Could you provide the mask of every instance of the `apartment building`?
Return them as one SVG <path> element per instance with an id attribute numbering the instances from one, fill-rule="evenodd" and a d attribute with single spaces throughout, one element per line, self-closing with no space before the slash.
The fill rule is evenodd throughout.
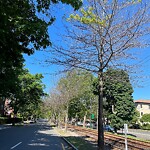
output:
<path id="1" fill-rule="evenodd" d="M 143 114 L 150 114 L 150 100 L 136 100 L 134 101 L 135 103 L 136 108 L 139 112 L 140 114 L 140 118 Z"/>

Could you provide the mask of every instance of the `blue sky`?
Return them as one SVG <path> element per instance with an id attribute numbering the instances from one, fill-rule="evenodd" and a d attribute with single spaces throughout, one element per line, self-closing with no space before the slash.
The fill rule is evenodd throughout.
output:
<path id="1" fill-rule="evenodd" d="M 43 79 L 43 83 L 47 86 L 46 87 L 45 91 L 49 93 L 50 90 L 56 85 L 58 80 L 60 77 L 60 75 L 56 75 L 55 72 L 59 71 L 59 67 L 54 65 L 45 65 L 44 61 L 46 57 L 49 57 L 50 59 L 50 54 L 46 53 L 43 51 L 37 51 L 32 55 L 30 56 L 24 55 L 25 61 L 25 68 L 29 69 L 30 73 L 34 74 L 37 73 L 42 73 L 44 77 Z M 139 54 L 140 62 L 139 60 L 137 64 L 141 66 L 140 67 L 139 72 L 137 72 L 137 75 L 142 77 L 139 79 L 137 79 L 135 80 L 136 84 L 134 82 L 133 85 L 134 90 L 133 97 L 135 100 L 140 99 L 150 99 L 150 49 L 149 51 L 150 48 L 145 48 L 147 49 L 141 49 L 141 54 Z M 63 33 L 63 27 L 61 18 L 68 12 L 72 11 L 71 7 L 64 5 L 57 5 L 56 9 L 53 10 L 53 12 L 57 18 L 55 22 L 49 29 L 50 38 L 52 42 L 54 41 L 56 42 L 59 37 L 58 36 L 59 33 Z M 58 13 L 58 10 L 62 10 L 60 11 Z"/>
<path id="2" fill-rule="evenodd" d="M 25 64 L 26 64 L 25 68 L 28 68 L 30 72 L 31 73 L 33 74 L 38 73 L 42 73 L 44 77 L 43 79 L 43 83 L 47 86 L 46 87 L 45 91 L 48 92 L 53 88 L 54 88 L 57 83 L 58 79 L 59 81 L 60 75 L 59 75 L 54 74 L 59 70 L 58 66 L 52 65 L 47 65 L 47 66 L 41 61 L 39 60 L 43 60 L 44 62 L 44 56 L 43 52 L 35 52 L 35 54 L 31 56 L 29 56 L 25 55 Z M 136 84 L 133 84 L 134 91 L 133 96 L 134 100 L 141 99 L 150 99 L 150 57 L 146 52 L 143 57 L 143 60 L 141 64 L 143 66 L 140 68 L 142 71 L 141 75 L 143 78 L 138 80 L 138 79 L 135 80 Z M 149 57 L 147 57 L 148 55 Z M 148 52 L 148 49 L 147 50 Z"/>

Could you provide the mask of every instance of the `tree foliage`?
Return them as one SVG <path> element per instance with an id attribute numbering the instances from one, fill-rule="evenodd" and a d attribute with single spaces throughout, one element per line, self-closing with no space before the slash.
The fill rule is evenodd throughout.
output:
<path id="1" fill-rule="evenodd" d="M 34 1 L 30 0 L 12 0 L 14 1 L 8 0 L 1 0 L 0 3 L 0 36 L 1 34 L 0 43 L 0 80 L 0 97 L 9 97 L 13 94 L 16 89 L 17 84 L 18 80 L 18 76 L 22 70 L 23 66 L 24 59 L 22 54 L 24 53 L 29 55 L 33 54 L 35 50 L 44 49 L 49 46 L 51 46 L 50 36 L 48 33 L 48 27 L 52 24 L 55 19 L 48 10 L 51 8 L 52 3 L 56 3 L 61 2 L 66 4 L 70 4 L 76 11 L 83 3 L 79 0 L 69 1 L 71 0 L 43 0 L 45 1 L 37 0 Z M 45 17 L 40 17 L 43 15 Z"/>
<path id="2" fill-rule="evenodd" d="M 106 71 L 104 77 L 105 77 L 104 82 L 104 86 L 105 90 L 104 91 L 104 95 L 106 99 L 106 102 L 104 106 L 105 110 L 107 110 L 109 116 L 107 117 L 111 119 L 111 124 L 117 129 L 122 128 L 124 123 L 129 123 L 133 118 L 135 111 L 135 105 L 133 101 L 133 95 L 132 97 L 133 90 L 132 86 L 130 82 L 128 74 L 125 71 L 121 70 L 116 70 L 110 69 Z"/>
<path id="3" fill-rule="evenodd" d="M 43 84 L 41 79 L 43 78 L 42 74 L 37 74 L 33 75 L 28 72 L 28 70 L 24 70 L 24 72 L 19 76 L 20 84 L 20 90 L 18 91 L 16 91 L 16 95 L 15 95 L 13 103 L 15 112 L 25 113 L 32 114 L 34 114 L 32 113 L 37 111 L 35 110 L 39 108 L 39 104 L 42 103 L 41 98 L 45 96 L 44 89 L 44 84 Z"/>
<path id="4" fill-rule="evenodd" d="M 91 115 L 89 114 L 93 112 L 95 113 L 92 108 L 96 108 L 95 107 L 97 103 L 97 100 L 93 93 L 93 84 L 94 76 L 90 73 L 86 71 L 78 70 L 76 73 L 76 78 L 78 78 L 78 83 L 77 81 L 78 87 L 78 93 L 75 98 L 70 101 L 69 106 L 69 116 L 74 118 L 77 117 L 82 120 L 83 120 L 84 115 L 87 114 L 89 116 Z"/>
<path id="5" fill-rule="evenodd" d="M 54 92 L 51 92 L 49 97 L 47 101 L 47 105 L 49 105 L 52 113 L 50 113 L 55 115 L 55 118 L 64 117 L 66 112 L 67 112 L 69 119 L 75 118 L 73 119 L 79 119 L 83 120 L 84 115 L 90 116 L 91 111 L 96 114 L 97 112 L 97 100 L 94 95 L 92 90 L 93 86 L 92 81 L 93 83 L 94 76 L 90 73 L 89 72 L 78 69 L 79 70 L 75 69 L 70 72 L 67 73 L 59 80 L 55 90 L 52 91 Z M 92 109 L 91 107 L 92 104 Z"/>
<path id="6" fill-rule="evenodd" d="M 104 118 L 107 118 L 107 122 L 105 123 L 111 123 L 112 125 L 116 130 L 122 128 L 124 123 L 129 123 L 133 118 L 135 114 L 135 105 L 133 101 L 133 95 L 132 97 L 133 90 L 132 86 L 130 82 L 129 76 L 125 71 L 117 69 L 109 69 L 105 72 L 104 73 L 104 100 L 103 98 L 104 104 Z M 96 88 L 97 86 L 97 82 L 96 80 L 94 84 Z M 97 90 L 94 90 L 94 94 L 98 94 Z"/>
<path id="7" fill-rule="evenodd" d="M 150 114 L 145 114 L 141 116 L 143 117 L 139 120 L 142 122 L 146 122 L 146 123 L 150 122 Z"/>
<path id="8" fill-rule="evenodd" d="M 22 53 L 31 54 L 33 53 L 35 49 L 37 50 L 41 48 L 45 48 L 46 46 L 50 45 L 49 37 L 47 32 L 47 28 L 49 24 L 47 22 L 40 19 L 38 17 L 36 14 L 36 10 L 33 4 L 30 4 L 28 0 L 23 1 L 17 0 L 13 1 L 9 0 L 1 0 L 0 3 L 0 19 L 1 17 L 0 26 L 0 33 L 1 37 L 0 42 L 0 76 L 1 80 L 0 85 L 0 95 L 3 96 L 8 97 L 14 93 L 16 89 L 15 86 L 17 86 L 18 81 L 18 77 L 21 73 L 23 66 L 24 59 L 23 58 Z"/>

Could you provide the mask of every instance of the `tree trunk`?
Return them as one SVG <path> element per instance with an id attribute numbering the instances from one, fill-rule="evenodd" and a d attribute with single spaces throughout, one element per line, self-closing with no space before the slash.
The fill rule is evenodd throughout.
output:
<path id="1" fill-rule="evenodd" d="M 87 111 L 84 116 L 83 127 L 85 128 L 86 119 Z"/>
<path id="2" fill-rule="evenodd" d="M 60 113 L 59 111 L 58 118 L 58 128 L 60 128 Z"/>
<path id="3" fill-rule="evenodd" d="M 104 150 L 104 138 L 103 123 L 103 70 L 100 70 L 98 78 L 99 78 L 99 89 L 98 104 L 99 107 L 98 108 L 98 149 L 100 150 Z"/>
<path id="4" fill-rule="evenodd" d="M 68 116 L 68 103 L 67 105 L 65 118 L 65 132 L 67 132 L 67 128 Z"/>

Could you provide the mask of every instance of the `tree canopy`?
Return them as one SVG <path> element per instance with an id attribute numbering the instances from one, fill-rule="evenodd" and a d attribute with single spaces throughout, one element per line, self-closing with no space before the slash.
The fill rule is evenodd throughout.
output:
<path id="1" fill-rule="evenodd" d="M 42 102 L 42 96 L 43 98 L 46 94 L 44 92 L 45 85 L 42 82 L 42 78 L 43 78 L 42 74 L 37 74 L 33 75 L 29 73 L 29 71 L 25 69 L 22 74 L 22 75 L 19 76 L 19 81 L 20 85 L 18 91 L 16 91 L 14 99 L 12 102 L 14 109 L 16 113 L 19 112 L 23 114 L 24 113 L 28 113 L 26 112 L 33 114 L 34 110 L 36 111 L 36 107 L 38 109 L 39 106 Z"/>
<path id="2" fill-rule="evenodd" d="M 108 69 L 105 73 L 104 76 L 104 88 L 105 88 L 104 92 L 104 96 L 106 99 L 104 103 L 104 108 L 107 113 L 107 118 L 110 119 L 110 122 L 116 130 L 122 128 L 124 123 L 128 123 L 132 120 L 135 113 L 135 105 L 133 101 L 133 95 L 132 97 L 133 89 L 128 75 L 125 71 L 121 70 Z M 105 114 L 104 115 L 105 117 Z"/>
<path id="3" fill-rule="evenodd" d="M 49 97 L 46 102 L 46 105 L 50 105 L 51 114 L 54 114 L 56 120 L 56 118 L 59 120 L 58 118 L 62 117 L 63 118 L 66 114 L 64 113 L 67 113 L 67 116 L 70 120 L 75 119 L 79 119 L 83 120 L 85 115 L 88 118 L 90 118 L 90 113 L 94 113 L 96 116 L 97 112 L 97 95 L 96 97 L 93 93 L 93 84 L 94 76 L 90 73 L 86 71 L 79 69 L 75 69 L 71 71 L 66 73 L 58 82 L 55 89 L 51 92 Z"/>
<path id="4" fill-rule="evenodd" d="M 30 0 L 22 0 L 24 1 L 18 0 L 1 0 L 0 3 L 0 36 L 1 34 L 0 43 L 0 80 L 0 97 L 8 97 L 13 94 L 18 82 L 18 76 L 22 71 L 24 61 L 23 57 L 23 53 L 30 55 L 34 53 L 35 50 L 45 49 L 46 47 L 51 46 L 50 36 L 52 36 L 48 34 L 48 27 L 52 24 L 55 19 L 48 10 L 51 9 L 51 5 L 61 2 L 61 3 L 70 4 L 76 11 L 83 3 L 79 0 L 69 1 L 71 0 L 43 0 L 45 1 L 37 0 L 34 1 Z M 45 17 L 41 17 L 40 13 L 41 14 Z"/>

